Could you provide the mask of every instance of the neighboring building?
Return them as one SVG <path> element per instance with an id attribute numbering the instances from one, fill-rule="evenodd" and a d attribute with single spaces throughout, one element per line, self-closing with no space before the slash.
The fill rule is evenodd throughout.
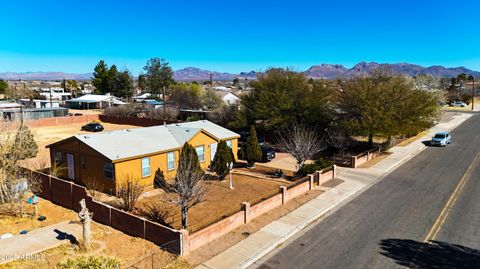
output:
<path id="1" fill-rule="evenodd" d="M 233 92 L 229 92 L 224 95 L 223 94 L 222 100 L 228 105 L 235 105 L 239 104 L 240 100 L 240 97 L 239 97 L 235 94 Z"/>
<path id="2" fill-rule="evenodd" d="M 51 162 L 66 167 L 63 177 L 81 184 L 87 179 L 93 179 L 103 186 L 104 191 L 115 191 L 117 184 L 128 177 L 138 179 L 147 187 L 153 186 L 155 171 L 160 168 L 167 179 L 172 179 L 176 176 L 181 147 L 187 142 L 196 149 L 202 169 L 207 169 L 214 157 L 219 141 L 225 141 L 231 147 L 236 159 L 239 135 L 207 120 L 150 127 L 129 129 L 91 134 L 79 134 L 47 146 L 50 150 Z"/>
<path id="3" fill-rule="evenodd" d="M 18 101 L 26 107 L 31 108 L 51 108 L 60 107 L 60 102 L 58 101 L 50 100 L 52 101 L 48 100 L 32 99 L 34 100 L 26 99 L 19 99 Z"/>
<path id="4" fill-rule="evenodd" d="M 23 105 L 15 102 L 3 101 L 1 101 L 0 104 L 0 111 L 7 110 L 19 109 L 23 107 Z"/>
<path id="5" fill-rule="evenodd" d="M 149 107 L 156 109 L 161 107 L 163 106 L 163 102 L 155 100 L 156 99 L 144 99 L 144 100 L 140 102 L 148 106 Z"/>
<path id="6" fill-rule="evenodd" d="M 52 108 L 30 108 L 20 109 L 0 110 L 1 118 L 5 120 L 19 120 L 23 113 L 23 119 L 27 119 L 34 120 L 44 118 L 59 117 L 63 117 L 68 116 L 68 108 L 54 107 Z"/>
<path id="7" fill-rule="evenodd" d="M 74 109 L 100 109 L 108 107 L 127 104 L 127 103 L 122 101 L 121 99 L 111 95 L 98 95 L 88 94 L 80 97 L 65 101 L 68 107 Z"/>

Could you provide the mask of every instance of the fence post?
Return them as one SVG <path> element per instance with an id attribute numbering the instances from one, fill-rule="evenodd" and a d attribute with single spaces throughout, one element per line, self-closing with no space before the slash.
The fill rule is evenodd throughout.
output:
<path id="1" fill-rule="evenodd" d="M 312 190 L 314 182 L 314 176 L 315 175 L 311 174 L 309 176 L 309 190 Z"/>
<path id="2" fill-rule="evenodd" d="M 352 168 L 356 168 L 357 156 L 351 156 L 351 160 L 352 162 L 351 166 Z"/>
<path id="3" fill-rule="evenodd" d="M 287 198 L 287 187 L 285 186 L 280 186 L 280 190 L 282 194 L 282 204 L 285 204 L 287 200 L 288 196 Z"/>
<path id="4" fill-rule="evenodd" d="M 250 220 L 250 216 L 249 218 L 250 212 L 249 214 L 250 208 L 250 203 L 248 202 L 242 202 L 242 208 L 244 212 L 244 222 L 245 224 L 249 222 Z"/>
<path id="5" fill-rule="evenodd" d="M 323 170 L 319 170 L 321 171 L 317 171 L 318 177 L 318 184 L 320 187 L 321 183 L 321 179 L 323 172 Z"/>
<path id="6" fill-rule="evenodd" d="M 337 166 L 335 165 L 333 165 L 333 170 L 332 179 L 335 179 L 336 177 L 337 172 L 336 169 L 337 171 Z"/>
<path id="7" fill-rule="evenodd" d="M 181 252 L 180 256 L 184 256 L 189 254 L 190 252 L 190 244 L 189 235 L 189 231 L 185 229 L 181 229 L 179 232 L 181 233 Z"/>

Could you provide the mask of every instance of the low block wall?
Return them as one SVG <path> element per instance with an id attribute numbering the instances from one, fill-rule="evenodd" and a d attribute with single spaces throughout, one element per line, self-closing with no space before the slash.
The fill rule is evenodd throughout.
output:
<path id="1" fill-rule="evenodd" d="M 27 123 L 32 127 L 45 127 L 49 126 L 66 125 L 76 123 L 87 123 L 91 121 L 97 120 L 99 119 L 99 115 L 80 115 L 82 116 L 77 116 L 57 117 L 45 118 L 36 120 L 32 120 Z"/>
<path id="2" fill-rule="evenodd" d="M 381 155 L 381 149 L 379 148 L 375 148 L 358 155 L 350 157 L 352 158 L 352 168 L 356 168 L 362 164 L 368 161 Z"/>
<path id="3" fill-rule="evenodd" d="M 74 183 L 50 176 L 40 172 L 27 170 L 34 176 L 39 178 L 42 183 L 42 190 L 37 195 L 63 207 L 74 210 L 78 212 L 80 210 L 79 201 L 84 198 L 89 211 L 93 213 L 93 220 L 106 225 L 110 226 L 127 234 L 148 240 L 175 254 L 183 254 L 182 243 L 182 232 L 158 224 L 152 223 L 145 219 L 111 207 L 111 206 L 95 201 L 89 196 L 85 187 L 78 185 Z"/>
<path id="4" fill-rule="evenodd" d="M 176 121 L 166 120 L 166 121 L 159 119 L 144 118 L 130 117 L 122 117 L 103 115 L 104 114 L 100 115 L 99 116 L 99 120 L 103 122 L 115 124 L 121 124 L 138 126 L 147 127 L 153 126 L 162 125 L 166 122 L 168 124 L 178 122 Z"/>
<path id="5" fill-rule="evenodd" d="M 309 191 L 313 185 L 310 184 L 321 184 L 335 177 L 335 165 L 331 169 L 327 169 L 320 171 L 308 176 L 297 184 L 289 188 L 281 186 L 278 193 L 263 201 L 257 203 L 251 206 L 248 202 L 243 202 L 243 209 L 233 214 L 228 217 L 206 227 L 186 237 L 187 239 L 183 241 L 185 253 L 186 254 L 224 235 L 238 227 L 263 214 L 285 203 L 289 200 L 294 198 Z"/>

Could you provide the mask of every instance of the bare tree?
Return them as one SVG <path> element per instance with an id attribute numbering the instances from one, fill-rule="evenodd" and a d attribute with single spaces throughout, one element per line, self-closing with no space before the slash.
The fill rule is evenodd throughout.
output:
<path id="1" fill-rule="evenodd" d="M 325 149 L 328 145 L 328 140 L 325 135 L 318 135 L 318 131 L 314 128 L 299 125 L 295 123 L 289 128 L 287 128 L 277 136 L 277 142 L 281 150 L 286 152 L 292 155 L 296 159 L 297 163 L 297 170 L 301 168 L 306 161 L 311 158 L 316 154 L 320 152 Z"/>
<path id="2" fill-rule="evenodd" d="M 203 201 L 206 194 L 206 190 L 204 186 L 203 181 L 205 176 L 203 172 L 198 170 L 198 166 L 187 158 L 180 159 L 179 167 L 183 168 L 178 170 L 174 181 L 170 183 L 164 178 L 155 179 L 159 188 L 163 189 L 166 193 L 171 194 L 167 199 L 167 202 L 180 206 L 181 210 L 182 228 L 186 229 L 188 225 L 188 209 Z"/>
<path id="3" fill-rule="evenodd" d="M 21 167 L 20 163 L 23 159 L 34 157 L 37 152 L 37 147 L 32 135 L 25 123 L 23 121 L 19 122 L 0 122 L 0 205 L 5 208 L 10 208 L 12 213 L 21 216 L 23 215 L 23 201 L 28 193 L 40 191 L 41 185 L 37 177 L 32 173 Z"/>
<path id="4" fill-rule="evenodd" d="M 331 126 L 331 127 L 327 129 L 327 133 L 329 141 L 329 144 L 333 147 L 339 150 L 343 157 L 345 151 L 350 145 L 351 140 L 349 136 L 345 133 L 345 131 L 338 126 Z"/>
<path id="5" fill-rule="evenodd" d="M 122 201 L 121 206 L 123 210 L 128 211 L 132 211 L 135 207 L 136 202 L 137 202 L 144 190 L 144 186 L 139 182 L 139 180 L 131 176 L 126 176 L 124 180 L 120 181 L 119 185 L 117 187 L 117 195 Z"/>
<path id="6" fill-rule="evenodd" d="M 86 177 L 84 180 L 84 184 L 86 188 L 88 193 L 93 199 L 98 201 L 100 199 L 101 195 L 101 191 L 103 190 L 104 186 L 104 184 L 100 181 L 93 177 Z"/>

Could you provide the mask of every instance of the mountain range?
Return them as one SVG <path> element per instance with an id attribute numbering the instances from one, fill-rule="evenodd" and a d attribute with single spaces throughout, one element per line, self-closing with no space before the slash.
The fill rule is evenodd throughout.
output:
<path id="1" fill-rule="evenodd" d="M 461 67 L 448 68 L 436 65 L 437 66 L 424 67 L 419 65 L 407 63 L 397 63 L 393 64 L 370 62 L 360 62 L 351 68 L 347 68 L 342 65 L 334 64 L 327 64 L 315 65 L 303 72 L 307 77 L 329 79 L 342 78 L 346 78 L 357 75 L 368 74 L 378 68 L 386 68 L 395 73 L 404 75 L 413 76 L 420 74 L 425 74 L 437 77 L 454 77 L 461 73 L 465 73 L 476 77 L 480 77 L 480 72 Z M 178 81 L 202 81 L 209 80 L 211 74 L 214 81 L 227 81 L 235 79 L 233 78 L 247 79 L 251 80 L 256 78 L 256 71 L 236 73 L 238 74 L 206 70 L 194 67 L 188 67 L 174 71 L 174 79 Z M 58 72 L 33 72 L 21 73 L 7 72 L 5 73 L 0 73 L 0 79 L 9 80 L 60 80 L 64 79 L 87 80 L 91 77 L 90 73 L 79 74 Z"/>

